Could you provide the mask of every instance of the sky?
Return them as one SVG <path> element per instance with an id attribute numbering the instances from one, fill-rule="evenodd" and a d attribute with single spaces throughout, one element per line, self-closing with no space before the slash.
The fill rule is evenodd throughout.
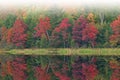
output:
<path id="1" fill-rule="evenodd" d="M 86 5 L 93 4 L 102 4 L 111 5 L 120 3 L 120 0 L 0 0 L 0 5 L 4 6 L 13 5 L 25 5 L 36 4 L 40 4 L 47 5 L 45 4 L 49 5 L 53 4 L 51 5 L 56 4 L 60 5 L 64 4 L 69 5 L 73 5 L 86 4 Z"/>
<path id="2" fill-rule="evenodd" d="M 81 8 L 86 6 L 86 4 L 88 8 L 90 6 L 94 7 L 92 6 L 97 7 L 95 6 L 103 8 L 107 8 L 107 7 L 111 9 L 111 6 L 112 8 L 115 4 L 115 8 L 119 7 L 120 3 L 120 0 L 0 0 L 0 13 L 2 13 L 3 11 L 3 15 L 5 11 L 6 12 L 10 11 L 9 12 L 15 11 L 19 9 L 30 9 L 34 7 L 37 9 L 41 8 L 43 9 L 47 9 L 51 7 L 54 7 L 55 4 L 55 6 L 57 5 L 58 7 L 62 7 L 64 9 L 69 11 L 70 9 L 71 11 L 76 9 L 77 8 Z"/>
<path id="3" fill-rule="evenodd" d="M 108 8 L 111 6 L 117 5 L 118 7 L 120 4 L 120 0 L 0 0 L 0 10 L 7 10 L 11 9 L 26 8 L 24 7 L 30 8 L 34 5 L 35 6 L 38 8 L 40 7 L 44 8 L 49 7 L 56 5 L 61 7 L 64 8 L 74 8 L 83 6 L 87 6 L 85 5 L 89 6 L 102 7 L 100 6 L 104 7 L 108 6 Z"/>

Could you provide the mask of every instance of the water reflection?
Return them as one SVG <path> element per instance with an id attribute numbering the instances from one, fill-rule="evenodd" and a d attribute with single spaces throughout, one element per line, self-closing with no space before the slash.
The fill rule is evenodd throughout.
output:
<path id="1" fill-rule="evenodd" d="M 62 80 L 61 77 L 65 78 L 65 80 L 87 80 L 91 79 L 98 80 L 109 80 L 113 77 L 116 77 L 115 74 L 118 75 L 120 75 L 119 71 L 120 63 L 120 56 L 91 56 L 85 55 L 81 56 L 77 55 L 12 55 L 8 53 L 4 54 L 1 54 L 0 57 L 0 64 L 1 62 L 0 69 L 0 76 L 2 80 L 16 80 L 16 77 L 20 79 L 23 80 L 29 80 L 27 79 L 35 80 L 33 79 L 42 80 L 58 80 L 58 79 Z M 118 79 L 116 80 L 120 80 L 119 76 Z M 50 79 L 45 79 L 47 77 Z M 42 73 L 44 73 L 45 72 L 44 76 Z M 22 79 L 21 78 L 21 76 L 23 76 Z M 4 77 L 3 75 L 4 72 Z"/>

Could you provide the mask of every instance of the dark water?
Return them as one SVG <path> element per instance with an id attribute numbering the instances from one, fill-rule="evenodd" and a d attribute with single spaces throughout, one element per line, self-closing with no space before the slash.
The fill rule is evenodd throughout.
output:
<path id="1" fill-rule="evenodd" d="M 52 69 L 54 66 L 56 71 L 61 73 L 64 74 L 64 72 L 69 79 L 68 80 L 76 80 L 74 76 L 77 74 L 80 76 L 80 75 L 84 73 L 79 73 L 79 75 L 76 71 L 77 70 L 84 70 L 83 66 L 82 66 L 83 64 L 88 66 L 88 68 L 85 68 L 89 70 L 89 65 L 90 66 L 96 66 L 94 68 L 95 71 L 93 71 L 91 70 L 93 67 L 90 69 L 90 74 L 95 74 L 94 72 L 96 71 L 96 74 L 94 77 L 94 80 L 112 80 L 111 77 L 111 76 L 115 75 L 120 76 L 120 73 L 118 72 L 114 73 L 114 69 L 111 68 L 110 62 L 113 62 L 113 64 L 119 67 L 120 67 L 120 56 L 91 56 L 83 55 L 85 56 L 75 55 L 14 55 L 7 53 L 0 55 L 0 74 L 1 78 L 0 80 L 12 80 L 16 77 L 12 75 L 12 76 L 8 74 L 6 76 L 2 76 L 2 71 L 6 70 L 7 72 L 7 68 L 1 66 L 7 64 L 7 62 L 11 62 L 11 65 L 14 69 L 15 64 L 13 65 L 14 62 L 20 65 L 26 64 L 27 65 L 27 69 L 26 69 L 25 73 L 27 77 L 28 78 L 22 80 L 36 80 L 35 76 L 33 75 L 35 74 L 34 69 L 39 66 L 44 70 L 47 65 L 47 75 L 48 73 L 51 77 L 50 80 L 63 80 L 58 78 L 54 73 Z M 64 66 L 67 66 L 68 70 L 67 72 Z M 83 79 L 79 78 L 78 80 L 86 80 L 88 79 Z M 18 74 L 15 75 L 20 75 L 19 71 L 18 70 Z M 81 76 L 81 77 L 86 78 L 85 76 Z M 116 68 L 115 70 L 120 70 Z M 21 68 L 19 65 L 18 68 Z M 120 78 L 117 79 L 120 80 Z M 47 79 L 42 79 L 45 80 Z M 75 72 L 77 73 L 73 73 Z M 18 78 L 20 78 L 19 76 Z M 41 78 L 40 80 L 42 80 Z M 64 79 L 66 80 L 68 79 Z M 78 67 L 79 66 L 81 67 Z"/>

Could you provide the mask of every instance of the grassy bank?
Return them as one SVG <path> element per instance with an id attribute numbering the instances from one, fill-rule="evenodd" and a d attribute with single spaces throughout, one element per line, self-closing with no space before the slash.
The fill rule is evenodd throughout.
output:
<path id="1" fill-rule="evenodd" d="M 36 55 L 120 55 L 120 48 L 93 48 L 95 49 L 89 48 L 81 48 L 75 49 L 67 48 L 63 49 L 65 48 L 50 48 L 46 49 L 45 48 L 41 49 L 16 49 L 6 50 L 8 51 L 4 50 L 0 50 L 1 55 L 2 54 L 6 53 L 11 54 L 18 54 L 33 55 L 33 54 Z"/>

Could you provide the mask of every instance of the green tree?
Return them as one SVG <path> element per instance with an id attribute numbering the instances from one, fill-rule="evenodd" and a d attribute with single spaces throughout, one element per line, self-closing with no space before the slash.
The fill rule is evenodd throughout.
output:
<path id="1" fill-rule="evenodd" d="M 16 16 L 13 14 L 8 14 L 7 16 L 3 21 L 4 26 L 8 27 L 6 28 L 11 28 L 13 25 L 16 19 Z"/>
<path id="2" fill-rule="evenodd" d="M 96 39 L 97 43 L 97 47 L 110 47 L 109 42 L 109 36 L 110 36 L 112 32 L 110 27 L 109 24 L 105 23 L 101 24 L 96 24 L 98 29 L 99 33 L 97 37 L 97 41 Z"/>
<path id="3" fill-rule="evenodd" d="M 33 38 L 34 29 L 33 31 L 34 28 L 37 24 L 39 20 L 38 21 L 39 15 L 36 11 L 35 13 L 29 12 L 31 13 L 27 13 L 29 14 L 27 15 L 25 20 L 24 21 L 27 25 L 28 23 L 27 35 L 28 33 L 28 39 L 26 43 L 26 47 L 33 47 L 35 43 L 34 40 L 34 36 Z"/>

